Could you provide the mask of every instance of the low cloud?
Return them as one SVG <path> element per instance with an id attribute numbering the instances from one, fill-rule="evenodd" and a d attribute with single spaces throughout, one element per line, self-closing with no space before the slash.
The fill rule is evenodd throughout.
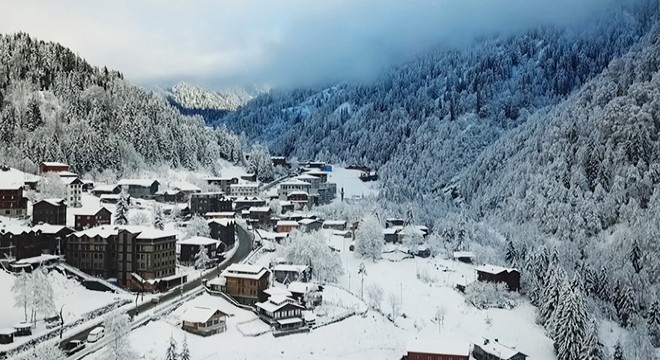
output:
<path id="1" fill-rule="evenodd" d="M 480 36 L 497 33 L 506 34 L 538 25 L 571 26 L 585 22 L 612 0 L 345 0 L 317 1 L 290 0 L 214 1 L 209 0 L 189 1 L 128 0 L 100 1 L 67 0 L 57 1 L 17 1 L 1 0 L 4 10 L 0 15 L 0 33 L 26 32 L 38 38 L 62 43 L 95 65 L 113 68 L 123 72 L 128 79 L 146 85 L 168 86 L 182 80 L 213 87 L 220 87 L 234 84 L 263 83 L 287 86 L 301 86 L 330 81 L 368 79 L 384 69 L 427 49 L 440 45 L 461 46 Z"/>

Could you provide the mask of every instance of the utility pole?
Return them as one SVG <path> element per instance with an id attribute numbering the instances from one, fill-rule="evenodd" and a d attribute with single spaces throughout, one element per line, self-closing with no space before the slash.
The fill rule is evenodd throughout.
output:
<path id="1" fill-rule="evenodd" d="M 364 276 L 367 275 L 366 267 L 364 263 L 365 262 L 361 262 L 359 268 L 358 274 L 361 274 L 361 290 L 360 297 L 362 301 L 363 299 L 364 281 Z"/>

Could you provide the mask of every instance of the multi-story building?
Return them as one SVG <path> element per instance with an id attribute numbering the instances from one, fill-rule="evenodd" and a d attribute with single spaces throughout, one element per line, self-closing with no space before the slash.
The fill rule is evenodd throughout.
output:
<path id="1" fill-rule="evenodd" d="M 11 217 L 16 217 L 25 215 L 27 210 L 27 199 L 23 197 L 23 185 L 19 182 L 15 182 L 11 180 L 0 178 L 0 215 Z"/>
<path id="2" fill-rule="evenodd" d="M 0 256 L 3 258 L 10 258 L 18 260 L 26 258 L 35 257 L 44 254 L 59 254 L 64 253 L 66 246 L 66 236 L 74 231 L 64 226 L 50 225 L 39 225 L 34 227 L 1 225 L 0 230 Z"/>
<path id="3" fill-rule="evenodd" d="M 153 198 L 158 191 L 160 183 L 158 181 L 151 179 L 122 179 L 116 184 L 120 187 L 125 188 L 129 195 L 134 198 L 141 198 L 148 199 Z"/>
<path id="4" fill-rule="evenodd" d="M 263 207 L 253 207 L 249 208 L 249 222 L 256 227 L 265 228 L 263 229 L 272 227 L 271 220 L 272 211 L 271 211 L 270 207 L 265 206 Z"/>
<path id="5" fill-rule="evenodd" d="M 35 203 L 33 206 L 32 225 L 41 224 L 60 225 L 66 225 L 67 211 L 67 206 L 63 199 L 44 199 Z"/>
<path id="6" fill-rule="evenodd" d="M 270 273 L 265 267 L 255 265 L 241 264 L 232 264 L 222 272 L 221 276 L 226 279 L 225 292 L 241 304 L 252 305 L 263 299 L 263 291 L 268 288 Z"/>
<path id="7" fill-rule="evenodd" d="M 101 207 L 94 211 L 85 210 L 81 211 L 74 212 L 74 226 L 75 230 L 80 231 L 86 229 L 104 225 L 110 225 L 112 213 L 105 207 Z"/>
<path id="8" fill-rule="evenodd" d="M 308 182 L 297 179 L 291 179 L 286 181 L 279 184 L 278 195 L 280 200 L 288 200 L 288 195 L 292 192 L 296 191 L 300 191 L 305 192 L 309 194 L 312 192 L 312 184 Z"/>
<path id="9" fill-rule="evenodd" d="M 225 193 L 226 194 L 230 194 L 230 186 L 233 184 L 238 184 L 239 180 L 238 178 L 234 177 L 210 177 L 205 179 L 209 185 L 215 185 L 219 187 L 220 187 L 221 191 Z"/>
<path id="10" fill-rule="evenodd" d="M 211 238 L 221 241 L 224 245 L 222 250 L 233 247 L 235 242 L 235 221 L 232 219 L 215 218 L 207 220 L 210 230 Z"/>
<path id="11" fill-rule="evenodd" d="M 170 276 L 175 274 L 176 258 L 175 250 L 176 244 L 176 234 L 147 227 L 137 226 L 109 226 L 105 225 L 77 232 L 70 235 L 67 240 L 67 246 L 66 259 L 70 264 L 91 275 L 117 279 L 119 283 L 128 288 L 139 289 L 144 288 L 142 281 L 157 279 Z"/>
<path id="12" fill-rule="evenodd" d="M 234 184 L 230 185 L 230 196 L 238 196 L 245 197 L 256 196 L 258 193 L 258 184 L 254 183 L 244 183 L 240 184 Z"/>
<path id="13" fill-rule="evenodd" d="M 193 215 L 204 215 L 210 212 L 231 212 L 233 207 L 231 199 L 225 198 L 223 192 L 206 192 L 202 193 L 197 193 L 191 194 L 190 201 L 190 210 Z"/>
<path id="14" fill-rule="evenodd" d="M 84 183 L 80 178 L 76 177 L 60 177 L 61 181 L 65 184 L 66 188 L 66 198 L 67 204 L 71 207 L 82 207 L 82 190 Z"/>
<path id="15" fill-rule="evenodd" d="M 234 211 L 239 212 L 243 210 L 247 210 L 251 207 L 258 207 L 266 205 L 266 201 L 260 198 L 256 197 L 235 197 L 234 200 Z"/>
<path id="16" fill-rule="evenodd" d="M 68 172 L 69 170 L 69 165 L 64 163 L 58 162 L 43 162 L 39 164 L 39 172 L 41 173 L 56 172 L 54 173 L 63 172 Z"/>

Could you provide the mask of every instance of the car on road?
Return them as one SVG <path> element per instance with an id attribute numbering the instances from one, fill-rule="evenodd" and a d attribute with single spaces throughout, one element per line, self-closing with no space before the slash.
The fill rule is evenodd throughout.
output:
<path id="1" fill-rule="evenodd" d="M 67 343 L 64 347 L 64 353 L 68 356 L 69 356 L 84 349 L 85 347 L 85 343 L 81 340 L 72 340 Z"/>
<path id="2" fill-rule="evenodd" d="M 161 297 L 155 296 L 151 298 L 151 303 L 156 304 L 158 304 L 160 302 L 160 298 Z"/>
<path id="3" fill-rule="evenodd" d="M 105 332 L 103 326 L 100 326 L 95 328 L 88 334 L 87 341 L 89 343 L 93 343 L 97 341 L 103 337 Z"/>

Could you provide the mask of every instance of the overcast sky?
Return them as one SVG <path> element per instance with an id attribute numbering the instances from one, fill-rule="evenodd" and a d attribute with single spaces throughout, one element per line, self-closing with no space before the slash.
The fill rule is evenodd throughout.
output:
<path id="1" fill-rule="evenodd" d="M 443 44 L 458 46 L 472 40 L 477 35 L 518 31 L 538 24 L 579 24 L 592 15 L 603 3 L 615 0 L 273 0 L 269 1 L 251 0 L 140 0 L 91 1 L 87 0 L 0 0 L 3 9 L 0 13 L 0 33 L 26 32 L 41 39 L 60 42 L 93 64 L 120 70 L 132 81 L 145 85 L 167 86 L 182 80 L 211 87 L 248 83 L 296 86 L 302 86 L 324 81 L 351 80 L 365 80 L 382 70 L 423 50 Z"/>

